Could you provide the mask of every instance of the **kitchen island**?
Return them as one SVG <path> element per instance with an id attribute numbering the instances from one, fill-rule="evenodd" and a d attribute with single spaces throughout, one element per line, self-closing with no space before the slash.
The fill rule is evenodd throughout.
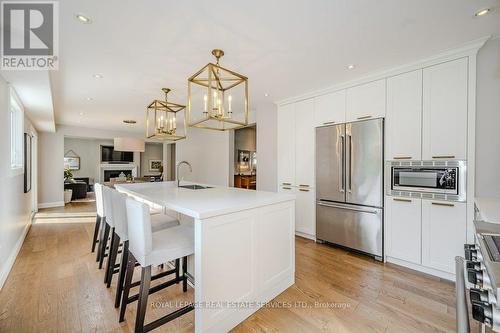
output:
<path id="1" fill-rule="evenodd" d="M 167 210 L 176 212 L 190 218 L 194 224 L 194 236 L 195 243 L 194 264 L 195 332 L 227 332 L 294 283 L 295 263 L 295 247 L 294 243 L 295 221 L 295 196 L 287 194 L 214 186 L 198 189 L 177 187 L 176 182 L 162 182 L 160 183 L 122 184 L 115 185 L 116 189 L 127 194 L 163 207 Z"/>

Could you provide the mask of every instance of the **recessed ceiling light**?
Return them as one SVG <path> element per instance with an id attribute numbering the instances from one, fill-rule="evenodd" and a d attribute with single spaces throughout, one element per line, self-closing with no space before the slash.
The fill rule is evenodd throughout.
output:
<path id="1" fill-rule="evenodd" d="M 481 10 L 480 10 L 477 12 L 475 14 L 476 17 L 483 16 L 489 13 L 491 10 L 490 8 L 486 8 Z"/>
<path id="2" fill-rule="evenodd" d="M 123 120 L 124 123 L 129 124 L 136 124 L 137 122 L 137 121 L 129 119 L 127 119 Z"/>
<path id="3" fill-rule="evenodd" d="M 79 22 L 87 24 L 91 23 L 91 19 L 88 17 L 82 14 L 75 14 L 75 17 Z"/>
<path id="4" fill-rule="evenodd" d="M 346 67 L 350 70 L 351 70 L 355 68 L 355 65 L 354 64 L 350 64 Z"/>
<path id="5" fill-rule="evenodd" d="M 79 115 L 82 116 L 85 114 L 82 112 L 80 112 Z"/>
<path id="6" fill-rule="evenodd" d="M 266 97 L 269 97 L 269 93 L 264 93 L 265 98 Z"/>
<path id="7" fill-rule="evenodd" d="M 87 97 L 87 99 L 86 97 L 87 101 L 91 101 L 94 99 L 91 97 Z"/>
<path id="8" fill-rule="evenodd" d="M 103 75 L 101 74 L 93 74 L 93 77 L 97 79 L 99 79 L 103 78 Z"/>

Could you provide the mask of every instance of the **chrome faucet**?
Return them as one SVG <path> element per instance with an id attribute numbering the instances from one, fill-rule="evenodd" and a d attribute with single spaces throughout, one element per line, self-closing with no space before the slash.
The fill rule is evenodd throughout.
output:
<path id="1" fill-rule="evenodd" d="M 179 178 L 179 167 L 183 164 L 187 164 L 185 165 L 189 166 L 190 172 L 192 172 L 192 167 L 189 162 L 185 161 L 180 161 L 182 162 L 177 163 L 177 169 L 176 174 L 177 180 L 177 184 L 178 188 L 180 186 L 180 182 L 181 178 Z"/>

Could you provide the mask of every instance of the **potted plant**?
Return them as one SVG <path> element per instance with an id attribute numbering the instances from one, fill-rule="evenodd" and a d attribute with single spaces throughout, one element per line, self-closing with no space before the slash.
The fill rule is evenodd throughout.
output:
<path id="1" fill-rule="evenodd" d="M 67 167 L 64 171 L 64 181 L 65 183 L 69 183 L 74 182 L 73 177 L 72 171 L 68 168 Z M 72 197 L 72 190 L 70 189 L 65 189 L 64 192 L 64 203 L 66 204 L 70 202 Z"/>
<path id="2" fill-rule="evenodd" d="M 73 177 L 72 171 L 69 169 L 65 169 L 64 172 L 64 178 L 65 182 L 74 182 Z"/>

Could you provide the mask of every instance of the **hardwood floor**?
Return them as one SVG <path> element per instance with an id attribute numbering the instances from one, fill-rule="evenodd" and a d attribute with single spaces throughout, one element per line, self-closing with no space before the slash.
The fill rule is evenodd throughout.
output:
<path id="1" fill-rule="evenodd" d="M 235 332 L 455 332 L 454 285 L 449 282 L 401 268 L 395 265 L 378 263 L 369 258 L 325 245 L 320 245 L 308 240 L 296 238 L 296 283 L 269 304 L 235 328 Z M 136 303 L 128 306 L 125 323 L 118 324 L 118 314 L 113 305 L 115 288 L 106 289 L 103 283 L 104 271 L 97 268 L 94 254 L 90 254 L 90 242 L 94 227 L 92 223 L 35 223 L 31 228 L 15 264 L 0 294 L 0 332 L 133 332 Z M 193 291 L 190 287 L 187 293 L 182 293 L 182 287 L 178 285 L 150 296 L 146 323 L 174 310 L 169 302 L 193 301 Z M 192 312 L 159 328 L 154 332 L 192 332 L 194 328 L 194 313 Z"/>

